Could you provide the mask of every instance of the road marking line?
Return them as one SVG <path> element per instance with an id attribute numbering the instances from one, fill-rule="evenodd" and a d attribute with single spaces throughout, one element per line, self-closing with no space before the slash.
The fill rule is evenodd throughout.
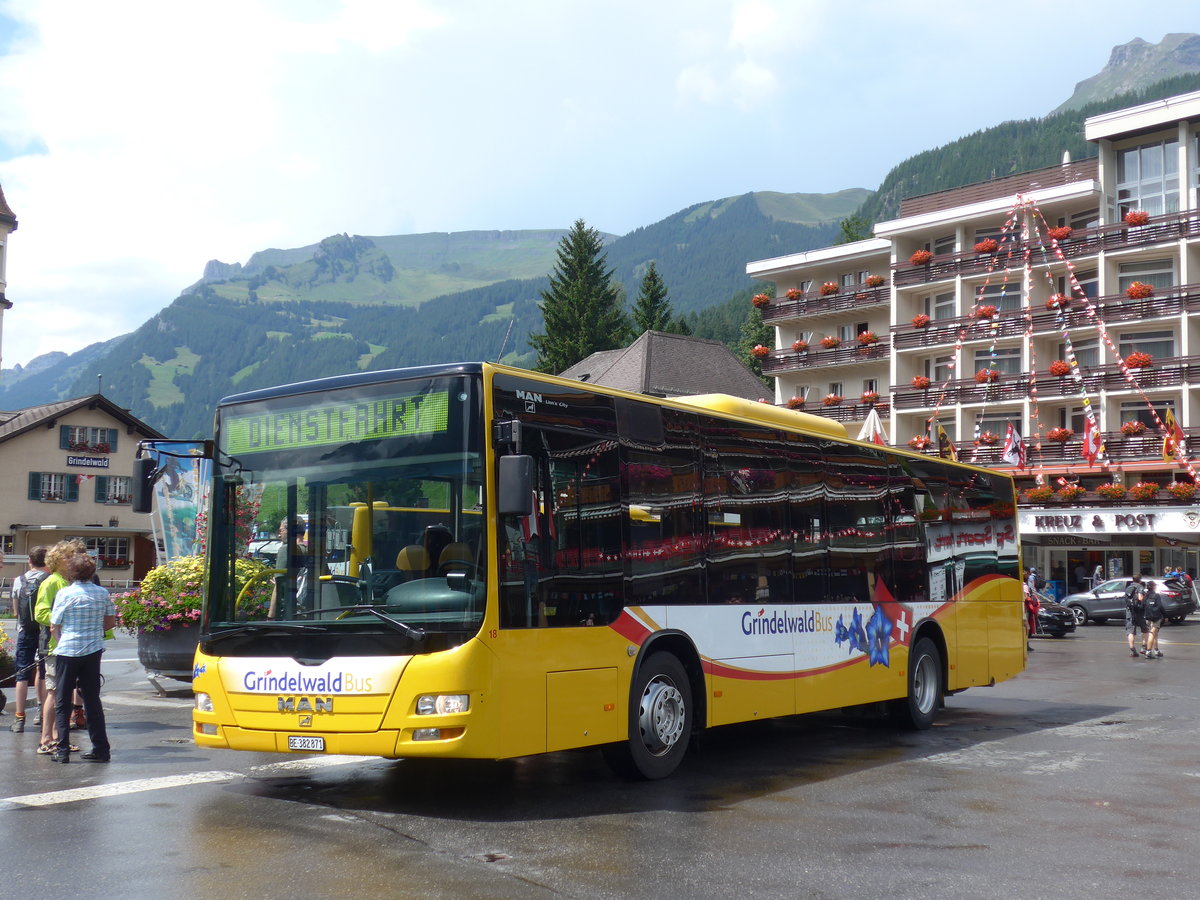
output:
<path id="1" fill-rule="evenodd" d="M 249 773 L 226 771 L 214 771 L 121 782 L 5 798 L 0 798 L 0 808 L 27 807 L 42 807 L 65 803 L 82 801 L 199 784 L 230 782 L 254 776 L 268 775 L 274 772 L 293 772 L 370 761 L 370 757 L 330 755 L 305 758 L 251 767 Z"/>

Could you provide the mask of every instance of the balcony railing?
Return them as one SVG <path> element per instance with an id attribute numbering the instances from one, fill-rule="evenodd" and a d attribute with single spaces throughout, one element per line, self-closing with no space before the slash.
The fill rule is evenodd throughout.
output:
<path id="1" fill-rule="evenodd" d="M 1128 437 L 1119 431 L 1107 431 L 1102 433 L 1107 456 L 1120 462 L 1161 461 L 1162 437 L 1158 432 Z M 1042 437 L 1040 450 L 1032 439 L 1024 439 L 1028 464 L 1030 468 L 1039 465 L 1087 465 L 1081 453 L 1081 436 L 1077 435 L 1064 443 L 1054 442 Z M 986 466 L 1008 465 L 1001 460 L 1003 439 L 993 445 L 980 445 L 977 454 L 970 438 L 956 443 L 960 460 Z M 1196 442 L 1200 437 L 1200 427 L 1184 429 L 1189 446 L 1200 446 Z M 930 455 L 937 455 L 937 445 L 935 440 L 932 446 L 924 451 Z M 902 445 L 897 436 L 892 437 Z"/>
<path id="2" fill-rule="evenodd" d="M 819 397 L 806 405 L 801 411 L 831 419 L 842 423 L 851 422 L 861 422 L 866 419 L 873 404 L 857 402 L 844 402 L 836 406 L 823 406 Z M 873 405 L 881 417 L 886 418 L 890 416 L 892 410 L 887 402 L 878 402 Z"/>
<path id="3" fill-rule="evenodd" d="M 888 337 L 883 336 L 875 344 L 861 345 L 854 341 L 846 341 L 843 345 L 833 349 L 810 349 L 800 352 L 789 350 L 775 350 L 760 363 L 764 374 L 775 374 L 817 367 L 826 367 L 876 361 L 888 361 L 891 351 L 891 343 Z"/>
<path id="4" fill-rule="evenodd" d="M 972 251 L 936 255 L 925 265 L 913 265 L 907 260 L 893 264 L 893 281 L 897 287 L 951 279 L 959 275 L 971 275 L 1004 268 L 1021 269 L 1024 265 L 1024 255 L 1027 248 L 1035 265 L 1057 260 L 1048 250 L 1049 239 L 1039 242 L 1014 241 L 1003 243 L 995 253 L 981 254 Z M 1200 237 L 1200 213 L 1193 211 L 1152 217 L 1147 225 L 1131 226 L 1122 222 L 1074 231 L 1070 237 L 1059 243 L 1060 250 L 1067 259 L 1096 254 L 1101 250 L 1116 250 L 1156 244 L 1178 239 Z"/>
<path id="5" fill-rule="evenodd" d="M 778 321 L 812 315 L 838 312 L 888 304 L 891 296 L 889 286 L 869 287 L 863 284 L 839 288 L 838 294 L 820 296 L 818 291 L 811 291 L 794 300 L 783 298 L 772 299 L 762 310 L 763 321 Z"/>

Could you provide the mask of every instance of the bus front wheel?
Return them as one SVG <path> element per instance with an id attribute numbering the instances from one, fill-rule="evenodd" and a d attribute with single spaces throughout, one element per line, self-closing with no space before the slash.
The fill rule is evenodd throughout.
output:
<path id="1" fill-rule="evenodd" d="M 604 747 L 604 755 L 610 766 L 623 776 L 648 780 L 661 779 L 671 774 L 679 765 L 688 747 L 693 721 L 693 706 L 690 683 L 683 666 L 673 654 L 663 652 L 650 655 L 639 668 L 632 687 L 628 741 Z"/>
<path id="2" fill-rule="evenodd" d="M 893 715 L 906 727 L 923 731 L 932 725 L 942 699 L 942 675 L 941 656 L 934 642 L 928 638 L 920 638 L 913 647 L 909 656 L 907 696 L 891 702 Z"/>

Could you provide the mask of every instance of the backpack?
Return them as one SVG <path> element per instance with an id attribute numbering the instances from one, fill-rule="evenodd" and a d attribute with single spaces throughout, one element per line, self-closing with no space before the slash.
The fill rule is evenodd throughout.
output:
<path id="1" fill-rule="evenodd" d="M 1145 610 L 1147 618 L 1152 621 L 1160 620 L 1165 617 L 1165 610 L 1160 596 L 1155 592 L 1146 595 Z"/>
<path id="2" fill-rule="evenodd" d="M 27 572 L 21 576 L 21 584 L 17 592 L 18 604 L 18 619 L 23 629 L 36 629 L 40 627 L 34 618 L 34 609 L 39 588 L 43 580 L 47 577 L 47 573 L 36 570 Z"/>
<path id="3" fill-rule="evenodd" d="M 1040 592 L 1044 590 L 1046 586 L 1046 580 L 1039 574 L 1035 576 L 1034 582 L 1034 586 L 1036 590 Z"/>
<path id="4" fill-rule="evenodd" d="M 1145 606 L 1145 590 L 1142 584 L 1132 581 L 1126 590 L 1126 604 L 1128 609 L 1136 615 L 1140 615 L 1144 612 Z"/>

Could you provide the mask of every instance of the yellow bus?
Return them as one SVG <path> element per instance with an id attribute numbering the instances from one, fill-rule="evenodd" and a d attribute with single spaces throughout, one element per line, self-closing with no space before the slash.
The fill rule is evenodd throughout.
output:
<path id="1" fill-rule="evenodd" d="M 1001 473 L 853 440 L 831 420 L 719 395 L 665 399 L 631 394 L 498 365 L 475 363 L 356 374 L 230 396 L 217 408 L 206 595 L 194 676 L 193 738 L 201 746 L 256 751 L 498 759 L 597 745 L 616 769 L 637 778 L 663 778 L 679 766 L 694 733 L 725 724 L 871 704 L 908 728 L 928 728 L 948 694 L 1009 679 L 1024 668 L 1026 649 L 1012 480 Z M 250 603 L 232 564 L 246 552 L 232 523 L 268 494 L 307 528 L 307 541 L 261 577 L 276 579 L 277 603 Z M 422 506 L 436 507 L 436 515 L 412 516 Z"/>

